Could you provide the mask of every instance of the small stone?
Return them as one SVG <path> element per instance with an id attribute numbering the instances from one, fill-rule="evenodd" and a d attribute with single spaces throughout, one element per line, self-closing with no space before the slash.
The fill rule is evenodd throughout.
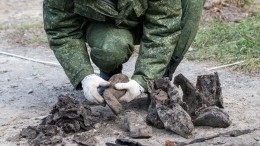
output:
<path id="1" fill-rule="evenodd" d="M 114 130 L 113 135 L 120 135 L 120 133 L 116 131 L 115 132 Z"/>
<path id="2" fill-rule="evenodd" d="M 8 72 L 8 70 L 2 70 L 1 69 L 0 74 L 4 74 Z"/>
<path id="3" fill-rule="evenodd" d="M 95 129 L 99 129 L 101 126 L 101 124 L 100 123 L 96 123 L 94 126 Z"/>
<path id="4" fill-rule="evenodd" d="M 27 93 L 30 94 L 34 92 L 32 91 L 34 90 L 30 89 L 29 90 Z"/>
<path id="5" fill-rule="evenodd" d="M 20 136 L 29 140 L 29 141 L 37 137 L 37 127 L 35 126 L 29 126 L 29 127 L 22 129 L 21 134 L 20 132 Z"/>
<path id="6" fill-rule="evenodd" d="M 152 135 L 152 128 L 148 126 L 143 118 L 139 115 L 132 111 L 131 112 L 127 112 L 126 115 L 124 122 L 124 123 L 126 127 L 129 131 L 129 136 L 133 138 L 150 138 Z"/>
<path id="7" fill-rule="evenodd" d="M 168 140 L 165 141 L 165 146 L 176 146 L 175 142 Z"/>
<path id="8" fill-rule="evenodd" d="M 18 85 L 12 85 L 9 87 L 14 88 L 18 87 Z"/>
<path id="9" fill-rule="evenodd" d="M 97 133 L 95 131 L 93 132 L 85 132 L 79 133 L 74 135 L 73 140 L 74 141 L 78 144 L 80 145 L 87 146 L 93 146 L 97 145 L 97 141 L 96 137 L 95 137 Z"/>
<path id="10" fill-rule="evenodd" d="M 36 117 L 33 119 L 37 120 L 41 120 L 47 116 L 38 116 L 40 117 Z"/>
<path id="11" fill-rule="evenodd" d="M 116 146 L 119 146 L 117 145 L 122 146 L 120 145 L 127 146 L 144 146 L 144 145 L 136 141 L 135 141 L 128 139 L 116 139 L 115 143 L 116 141 Z"/>

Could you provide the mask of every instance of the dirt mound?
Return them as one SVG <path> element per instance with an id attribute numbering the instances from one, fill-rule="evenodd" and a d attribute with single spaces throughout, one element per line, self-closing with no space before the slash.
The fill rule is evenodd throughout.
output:
<path id="1" fill-rule="evenodd" d="M 53 108 L 50 114 L 50 115 L 43 119 L 41 125 L 55 125 L 61 128 L 64 132 L 69 133 L 73 133 L 81 131 L 85 131 L 91 129 L 92 127 L 93 122 L 91 116 L 91 110 L 88 105 L 81 102 L 77 100 L 72 95 L 68 95 L 64 96 L 62 95 L 58 97 L 58 101 Z"/>
<path id="2" fill-rule="evenodd" d="M 225 128 L 230 126 L 231 122 L 229 118 L 229 115 L 222 110 L 223 106 L 222 90 L 221 90 L 219 78 L 217 73 L 211 75 L 202 75 L 197 77 L 197 84 L 195 88 L 191 82 L 181 74 L 177 75 L 174 79 L 174 84 L 181 87 L 183 94 L 182 99 L 179 95 L 178 92 L 175 88 L 167 78 L 153 81 L 149 81 L 148 86 L 149 96 L 151 99 L 151 103 L 148 110 L 148 114 L 146 118 L 147 123 L 154 126 L 158 128 L 164 128 L 186 138 L 191 137 L 194 126 L 207 126 Z"/>
<path id="3" fill-rule="evenodd" d="M 62 143 L 62 136 L 67 134 L 70 133 L 75 133 L 85 131 L 92 129 L 94 123 L 91 116 L 91 110 L 88 105 L 83 102 L 78 101 L 73 95 L 61 95 L 58 97 L 58 101 L 54 106 L 52 110 L 48 116 L 43 119 L 41 124 L 38 126 L 30 126 L 22 130 L 20 134 L 21 137 L 28 139 L 31 145 L 52 145 L 60 143 Z"/>
<path id="4" fill-rule="evenodd" d="M 30 143 L 30 145 L 34 146 L 47 145 L 55 145 L 61 143 L 62 143 L 62 136 L 61 138 L 62 133 L 61 129 L 58 127 L 54 125 L 40 125 L 38 126 L 30 126 L 26 128 L 21 131 L 20 136 L 27 139 Z"/>
<path id="5" fill-rule="evenodd" d="M 210 0 L 206 2 L 204 6 L 204 11 L 202 17 L 202 21 L 208 21 L 217 20 L 225 22 L 240 22 L 240 21 L 249 17 L 253 16 L 253 13 L 248 11 L 245 11 L 241 8 L 233 4 L 228 3 L 222 0 Z"/>

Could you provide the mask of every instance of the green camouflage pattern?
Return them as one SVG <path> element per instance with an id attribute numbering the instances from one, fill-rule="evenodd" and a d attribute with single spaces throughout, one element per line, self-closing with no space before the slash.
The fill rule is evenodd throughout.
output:
<path id="1" fill-rule="evenodd" d="M 108 72 L 122 63 L 128 60 L 133 50 L 133 46 L 136 42 L 140 42 L 140 51 L 132 78 L 142 85 L 147 90 L 146 80 L 161 78 L 165 72 L 166 68 L 170 61 L 172 55 L 183 56 L 186 52 L 194 38 L 197 31 L 204 0 L 118 0 L 116 10 L 101 0 L 44 0 L 43 10 L 44 12 L 44 25 L 48 38 L 50 46 L 71 82 L 76 88 L 79 87 L 81 80 L 87 75 L 94 73 L 90 62 L 90 58 L 87 52 L 85 41 L 89 43 L 92 50 L 90 56 L 100 69 Z M 108 26 L 114 25 L 109 31 Z M 101 27 L 96 27 L 98 25 Z"/>
<path id="2" fill-rule="evenodd" d="M 131 55 L 134 50 L 134 38 L 132 34 L 129 30 L 125 29 L 121 29 L 115 26 L 114 24 L 108 23 L 92 22 L 88 27 L 86 36 L 88 45 L 90 46 L 91 50 L 90 55 L 92 60 L 99 69 L 107 73 L 110 73 L 118 69 L 121 64 L 125 63 L 129 59 Z"/>

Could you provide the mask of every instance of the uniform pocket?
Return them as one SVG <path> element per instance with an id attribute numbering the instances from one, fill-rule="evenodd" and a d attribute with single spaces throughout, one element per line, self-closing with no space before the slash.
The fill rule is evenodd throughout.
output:
<path id="1" fill-rule="evenodd" d="M 92 19 L 99 21 L 105 21 L 105 17 L 115 18 L 118 14 L 118 13 L 111 5 L 107 3 L 102 0 L 75 0 L 75 7 L 74 12 L 78 14 L 86 17 Z"/>
<path id="2" fill-rule="evenodd" d="M 44 0 L 43 4 L 48 7 L 51 8 L 53 8 L 58 9 L 63 11 L 68 10 L 72 10 L 74 6 L 74 0 Z"/>
<path id="3" fill-rule="evenodd" d="M 89 1 L 85 0 L 75 0 L 74 5 L 75 3 L 74 11 L 75 13 L 85 17 L 88 18 L 93 19 L 99 21 L 105 21 L 105 16 L 98 12 L 95 8 L 95 6 L 94 6 L 96 2 L 92 0 Z"/>

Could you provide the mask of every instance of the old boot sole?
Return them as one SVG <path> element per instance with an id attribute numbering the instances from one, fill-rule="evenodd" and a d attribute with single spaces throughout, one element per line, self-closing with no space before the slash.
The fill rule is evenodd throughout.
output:
<path id="1" fill-rule="evenodd" d="M 157 111 L 160 118 L 164 125 L 165 129 L 169 130 L 186 138 L 189 138 L 191 135 L 194 128 L 191 118 L 188 114 L 179 104 L 175 103 L 172 106 L 172 108 L 162 105 L 158 103 L 157 102 L 156 107 Z"/>
<path id="2" fill-rule="evenodd" d="M 119 102 L 118 99 L 123 96 L 126 92 L 125 90 L 116 90 L 114 87 L 115 84 L 118 83 L 125 83 L 129 81 L 128 77 L 126 75 L 122 74 L 115 74 L 109 79 L 110 85 L 107 89 L 105 89 L 103 96 L 107 104 L 116 115 L 120 113 L 122 110 L 122 106 Z"/>
<path id="3" fill-rule="evenodd" d="M 230 118 L 229 120 L 229 115 L 221 109 L 217 107 L 213 106 L 202 109 L 198 114 L 198 116 L 193 122 L 195 126 L 208 126 L 221 128 L 225 128 L 229 126 L 230 126 L 231 122 Z"/>

